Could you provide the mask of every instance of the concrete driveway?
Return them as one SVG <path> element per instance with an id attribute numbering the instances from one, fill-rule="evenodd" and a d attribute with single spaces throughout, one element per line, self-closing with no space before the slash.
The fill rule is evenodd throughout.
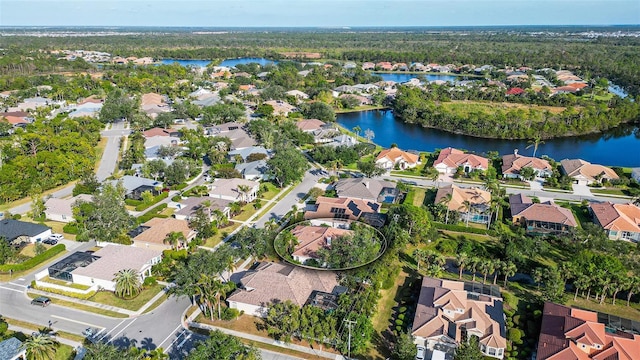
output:
<path id="1" fill-rule="evenodd" d="M 586 197 L 592 197 L 593 195 L 590 190 L 590 188 L 586 185 L 582 185 L 574 184 L 572 185 L 573 191 L 573 195 L 581 196 Z"/>

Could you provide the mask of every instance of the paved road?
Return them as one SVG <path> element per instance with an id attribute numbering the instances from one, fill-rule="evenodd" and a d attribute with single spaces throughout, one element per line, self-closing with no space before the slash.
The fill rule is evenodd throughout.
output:
<path id="1" fill-rule="evenodd" d="M 96 174 L 98 181 L 102 181 L 111 176 L 115 168 L 118 159 L 121 137 L 129 135 L 131 131 L 126 128 L 125 122 L 119 122 L 112 125 L 111 129 L 102 131 L 101 135 L 108 140 Z"/>

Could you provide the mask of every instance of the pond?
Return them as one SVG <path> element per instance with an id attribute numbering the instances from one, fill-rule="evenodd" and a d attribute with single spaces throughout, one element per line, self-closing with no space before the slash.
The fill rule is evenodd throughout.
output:
<path id="1" fill-rule="evenodd" d="M 451 146 L 457 148 L 471 151 L 481 154 L 490 151 L 497 151 L 501 154 L 506 154 L 518 149 L 521 154 L 531 156 L 534 149 L 527 149 L 527 140 L 508 140 L 479 138 L 451 133 L 435 129 L 425 128 L 418 125 L 406 124 L 396 119 L 392 111 L 368 111 L 338 114 L 337 123 L 350 130 L 357 125 L 363 130 L 368 129 L 373 130 L 375 135 L 374 142 L 384 147 L 388 147 L 395 142 L 400 148 L 429 152 Z M 580 158 L 595 163 L 613 166 L 635 167 L 640 166 L 640 128 L 636 125 L 626 125 L 608 131 L 604 133 L 574 137 L 559 138 L 546 140 L 538 149 L 537 156 L 546 155 L 558 161 L 567 158 Z"/>
<path id="2" fill-rule="evenodd" d="M 464 77 L 460 76 L 439 74 L 421 73 L 404 73 L 400 72 L 392 73 L 385 73 L 373 72 L 373 74 L 382 77 L 384 81 L 393 81 L 397 83 L 401 83 L 406 82 L 414 78 L 418 78 L 423 77 L 427 79 L 427 81 L 434 81 L 439 80 L 451 82 L 453 83 L 459 80 L 464 80 Z"/>
<path id="3" fill-rule="evenodd" d="M 227 59 L 221 62 L 219 66 L 233 67 L 239 64 L 257 63 L 263 66 L 270 64 L 277 63 L 277 61 L 270 60 L 263 58 L 255 58 L 245 58 Z M 201 67 L 205 67 L 212 61 L 208 60 L 192 60 L 170 59 L 163 59 L 159 61 L 163 64 L 170 64 L 177 63 L 182 66 Z"/>

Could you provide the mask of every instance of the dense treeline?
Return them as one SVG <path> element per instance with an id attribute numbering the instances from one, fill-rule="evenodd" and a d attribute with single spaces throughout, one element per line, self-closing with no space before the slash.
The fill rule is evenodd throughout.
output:
<path id="1" fill-rule="evenodd" d="M 0 174 L 0 202 L 7 202 L 19 199 L 29 195 L 39 194 L 43 191 L 65 184 L 93 171 L 96 158 L 95 148 L 100 138 L 99 132 L 102 127 L 99 121 L 90 118 L 64 119 L 58 117 L 51 120 L 39 119 L 32 124 L 28 125 L 26 131 L 19 131 L 6 141 L 0 143 L 0 155 L 2 162 L 2 170 Z"/>
<path id="2" fill-rule="evenodd" d="M 401 87 L 397 93 L 393 108 L 396 115 L 405 122 L 440 129 L 451 132 L 481 137 L 511 139 L 522 139 L 538 137 L 545 138 L 579 135 L 604 131 L 624 123 L 636 121 L 640 118 L 640 106 L 632 101 L 615 97 L 610 101 L 610 105 L 593 103 L 584 105 L 579 108 L 570 106 L 558 113 L 553 113 L 543 108 L 531 107 L 503 107 L 494 102 L 455 103 L 433 97 L 430 92 L 410 87 Z"/>
<path id="3" fill-rule="evenodd" d="M 640 93 L 640 69 L 635 62 L 640 56 L 639 38 L 603 38 L 591 39 L 578 36 L 531 35 L 527 33 L 501 31 L 493 32 L 465 32 L 465 37 L 454 31 L 434 34 L 419 31 L 411 32 L 288 32 L 284 31 L 256 32 L 247 31 L 212 34 L 170 33 L 151 33 L 127 36 L 93 36 L 70 38 L 20 37 L 3 37 L 0 44 L 4 48 L 20 45 L 22 49 L 46 49 L 79 48 L 90 50 L 106 51 L 119 55 L 153 56 L 158 58 L 219 59 L 248 56 L 262 56 L 272 58 L 282 58 L 280 52 L 290 50 L 319 52 L 326 58 L 361 61 L 376 61 L 429 62 L 463 64 L 491 64 L 497 66 L 527 66 L 535 68 L 549 67 L 574 70 L 584 77 L 606 77 L 635 95 Z"/>

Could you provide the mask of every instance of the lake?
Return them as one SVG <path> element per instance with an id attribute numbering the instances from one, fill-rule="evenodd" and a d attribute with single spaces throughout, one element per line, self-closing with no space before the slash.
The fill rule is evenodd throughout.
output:
<path id="1" fill-rule="evenodd" d="M 490 151 L 498 151 L 501 155 L 513 152 L 517 148 L 520 154 L 531 156 L 534 149 L 525 149 L 527 145 L 527 140 L 511 140 L 487 139 L 455 134 L 435 129 L 424 128 L 417 125 L 406 124 L 396 119 L 392 111 L 374 111 L 368 111 L 338 114 L 336 122 L 350 130 L 356 126 L 360 126 L 362 135 L 365 129 L 372 129 L 375 134 L 374 142 L 384 147 L 389 147 L 393 142 L 403 149 L 425 151 L 430 152 L 438 148 L 452 147 L 471 151 L 481 154 Z M 580 158 L 590 162 L 613 166 L 640 167 L 640 128 L 631 124 L 610 130 L 605 133 L 575 137 L 550 139 L 539 146 L 537 156 L 546 155 L 558 161 L 567 158 Z"/>
<path id="2" fill-rule="evenodd" d="M 434 81 L 439 80 L 446 81 L 454 83 L 458 80 L 464 80 L 464 76 L 458 76 L 438 74 L 422 73 L 418 74 L 406 73 L 383 73 L 373 72 L 373 74 L 382 77 L 384 81 L 393 81 L 397 83 L 401 83 L 406 82 L 413 78 L 417 78 L 420 76 L 426 77 L 427 81 Z"/>
<path id="3" fill-rule="evenodd" d="M 259 63 L 262 67 L 269 64 L 277 63 L 277 61 L 274 61 L 263 58 L 238 58 L 234 59 L 227 59 L 221 62 L 219 66 L 229 67 L 233 67 L 239 64 Z M 212 61 L 208 60 L 191 60 L 169 59 L 162 59 L 160 62 L 163 64 L 170 64 L 177 63 L 183 66 L 200 67 L 205 67 Z"/>

